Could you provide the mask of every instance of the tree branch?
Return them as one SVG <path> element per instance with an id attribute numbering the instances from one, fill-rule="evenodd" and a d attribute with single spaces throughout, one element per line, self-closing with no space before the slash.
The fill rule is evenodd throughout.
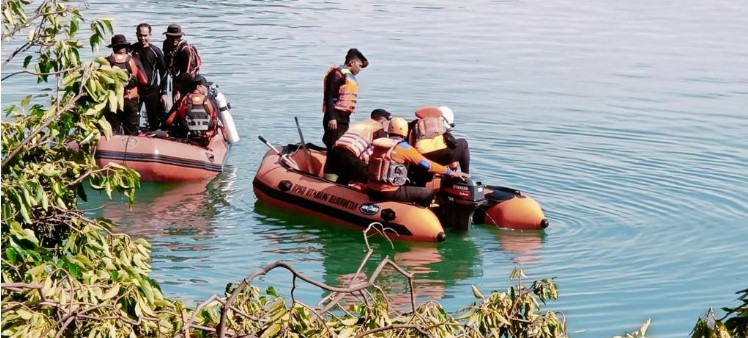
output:
<path id="1" fill-rule="evenodd" d="M 47 127 L 53 122 L 64 112 L 71 108 L 75 102 L 76 102 L 81 98 L 87 95 L 85 92 L 81 92 L 73 98 L 61 109 L 56 112 L 54 116 L 51 117 L 43 123 L 33 131 L 15 148 L 11 150 L 2 162 L 1 167 L 5 167 L 6 165 L 30 140 Z"/>
<path id="2" fill-rule="evenodd" d="M 78 69 L 74 67 L 58 71 L 46 73 L 39 73 L 25 69 L 23 70 L 11 73 L 3 77 L 0 81 L 3 81 L 13 76 L 21 74 L 26 74 L 38 76 L 48 75 L 58 75 L 66 73 Z"/>

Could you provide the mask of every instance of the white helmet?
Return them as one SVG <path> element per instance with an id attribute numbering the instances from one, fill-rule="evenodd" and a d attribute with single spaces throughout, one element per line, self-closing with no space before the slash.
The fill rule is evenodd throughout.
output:
<path id="1" fill-rule="evenodd" d="M 441 112 L 446 124 L 447 124 L 447 128 L 450 129 L 455 126 L 454 125 L 454 114 L 452 110 L 448 107 L 444 106 L 437 107 Z"/>

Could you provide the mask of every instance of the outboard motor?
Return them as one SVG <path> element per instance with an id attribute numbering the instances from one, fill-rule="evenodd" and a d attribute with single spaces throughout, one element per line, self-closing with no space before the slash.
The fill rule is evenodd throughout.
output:
<path id="1" fill-rule="evenodd" d="M 467 231 L 472 222 L 472 218 L 473 214 L 479 207 L 485 203 L 484 188 L 482 184 L 470 177 L 463 181 L 462 179 L 446 176 L 441 178 L 441 185 L 437 197 L 439 204 L 437 214 L 444 228 L 454 228 L 463 231 Z"/>

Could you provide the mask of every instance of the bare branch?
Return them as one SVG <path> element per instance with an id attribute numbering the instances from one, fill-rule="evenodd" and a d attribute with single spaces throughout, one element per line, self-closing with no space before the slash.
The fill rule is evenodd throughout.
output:
<path id="1" fill-rule="evenodd" d="M 214 294 L 209 298 L 205 301 L 198 305 L 193 312 L 193 313 L 189 320 L 185 325 L 184 323 L 183 332 L 185 338 L 189 338 L 190 337 L 189 333 L 189 329 L 194 321 L 198 313 L 205 307 L 214 301 L 219 299 L 219 297 L 218 296 Z"/>
<path id="2" fill-rule="evenodd" d="M 7 75 L 2 78 L 1 81 L 3 81 L 13 76 L 21 74 L 26 74 L 38 76 L 60 75 L 77 69 L 78 68 L 72 67 L 74 68 L 70 68 L 54 72 L 44 73 L 38 73 L 33 71 L 25 70 L 25 69 L 20 71 L 14 72 Z"/>

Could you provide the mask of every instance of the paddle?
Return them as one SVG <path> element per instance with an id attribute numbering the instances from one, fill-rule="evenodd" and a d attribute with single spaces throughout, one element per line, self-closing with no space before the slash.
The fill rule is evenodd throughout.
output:
<path id="1" fill-rule="evenodd" d="M 313 174 L 313 169 L 310 150 L 307 148 L 306 143 L 303 136 L 298 119 L 296 116 L 294 117 L 296 124 L 297 128 L 301 141 L 303 150 L 304 150 L 305 157 L 308 167 L 308 172 Z"/>
<path id="2" fill-rule="evenodd" d="M 260 140 L 262 142 L 276 153 L 280 157 L 281 161 L 293 169 L 298 170 L 299 170 L 299 168 L 297 164 L 292 159 L 288 158 L 286 154 L 281 154 L 281 152 L 266 140 L 263 136 L 259 135 L 258 137 Z"/>

